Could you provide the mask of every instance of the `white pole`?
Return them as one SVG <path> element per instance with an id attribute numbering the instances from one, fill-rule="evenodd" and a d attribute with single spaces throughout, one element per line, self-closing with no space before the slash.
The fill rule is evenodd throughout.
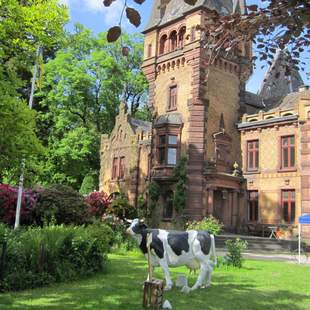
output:
<path id="1" fill-rule="evenodd" d="M 19 184 L 17 201 L 16 210 L 15 220 L 14 229 L 18 228 L 20 224 L 20 219 L 21 205 L 22 199 L 23 185 L 24 177 L 25 161 L 23 158 L 21 166 L 21 174 L 19 180 Z M 30 96 L 29 101 L 29 109 L 32 109 L 34 91 L 35 89 L 35 84 L 37 73 L 37 61 L 41 50 L 39 46 L 36 51 L 36 57 L 33 71 L 33 75 L 32 79 Z"/>
<path id="2" fill-rule="evenodd" d="M 299 222 L 298 227 L 298 236 L 299 234 L 298 243 L 298 261 L 300 265 L 301 261 L 301 225 Z"/>

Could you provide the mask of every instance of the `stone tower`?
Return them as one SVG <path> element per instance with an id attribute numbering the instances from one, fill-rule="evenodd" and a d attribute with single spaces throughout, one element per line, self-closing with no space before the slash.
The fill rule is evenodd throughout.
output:
<path id="1" fill-rule="evenodd" d="M 214 10 L 225 16 L 236 11 L 243 13 L 245 9 L 245 0 L 198 0 L 193 7 L 180 0 L 155 0 L 150 20 L 144 32 L 145 38 L 143 70 L 149 82 L 149 103 L 154 113 L 152 151 L 152 180 L 156 181 L 162 189 L 159 204 L 162 208 L 157 215 L 167 221 L 175 216 L 175 212 L 171 204 L 175 181 L 172 177 L 174 167 L 181 156 L 186 155 L 188 159 L 187 166 L 188 181 L 187 186 L 187 202 L 184 212 L 186 216 L 197 219 L 208 214 L 217 215 L 229 227 L 235 227 L 238 223 L 239 202 L 242 197 L 242 178 L 232 169 L 235 162 L 241 164 L 240 143 L 240 136 L 235 126 L 240 117 L 240 92 L 244 90 L 246 81 L 251 73 L 250 59 L 252 55 L 251 44 L 245 43 L 237 50 L 229 55 L 219 53 L 212 65 L 208 65 L 208 51 L 203 46 L 198 25 L 210 24 L 210 13 Z"/>

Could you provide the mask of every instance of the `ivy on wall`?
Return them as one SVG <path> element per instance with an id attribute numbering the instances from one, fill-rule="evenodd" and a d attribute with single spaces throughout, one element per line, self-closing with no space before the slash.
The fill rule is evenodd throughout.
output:
<path id="1" fill-rule="evenodd" d="M 184 157 L 181 157 L 176 166 L 174 169 L 174 173 L 173 176 L 176 181 L 176 187 L 174 193 L 173 200 L 173 204 L 175 209 L 178 214 L 182 213 L 186 205 L 186 193 L 187 173 L 187 157 L 183 156 Z"/>
<path id="2" fill-rule="evenodd" d="M 148 188 L 149 200 L 149 208 L 150 210 L 154 210 L 156 208 L 156 204 L 159 198 L 160 194 L 160 187 L 158 183 L 154 181 L 151 181 L 149 184 Z"/>

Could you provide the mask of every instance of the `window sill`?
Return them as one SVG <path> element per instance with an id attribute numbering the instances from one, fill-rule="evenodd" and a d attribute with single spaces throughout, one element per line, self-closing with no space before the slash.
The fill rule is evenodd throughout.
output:
<path id="1" fill-rule="evenodd" d="M 259 174 L 262 172 L 259 170 L 248 170 L 243 173 L 245 174 Z"/>
<path id="2" fill-rule="evenodd" d="M 177 107 L 173 108 L 168 109 L 167 107 L 166 112 L 172 112 L 177 111 Z"/>
<path id="3" fill-rule="evenodd" d="M 282 168 L 278 169 L 278 171 L 279 173 L 284 172 L 297 172 L 297 168 L 293 167 L 294 168 Z"/>

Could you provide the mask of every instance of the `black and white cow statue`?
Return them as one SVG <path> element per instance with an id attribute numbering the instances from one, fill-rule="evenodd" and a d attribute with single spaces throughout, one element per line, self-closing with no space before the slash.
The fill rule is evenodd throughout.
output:
<path id="1" fill-rule="evenodd" d="M 151 254 L 151 264 L 153 267 L 160 266 L 164 273 L 166 281 L 165 289 L 168 290 L 172 288 L 173 284 L 170 275 L 168 266 L 176 266 L 185 265 L 192 270 L 200 268 L 200 272 L 196 282 L 190 290 L 194 290 L 200 287 L 209 287 L 211 284 L 211 276 L 217 259 L 216 257 L 214 236 L 206 231 L 189 230 L 187 231 L 169 231 L 161 229 L 148 229 L 144 222 L 137 219 L 130 221 L 130 226 L 127 230 L 127 233 L 134 237 L 137 241 L 141 250 L 147 258 L 147 245 L 149 245 Z M 211 259 L 213 256 L 213 262 Z"/>

